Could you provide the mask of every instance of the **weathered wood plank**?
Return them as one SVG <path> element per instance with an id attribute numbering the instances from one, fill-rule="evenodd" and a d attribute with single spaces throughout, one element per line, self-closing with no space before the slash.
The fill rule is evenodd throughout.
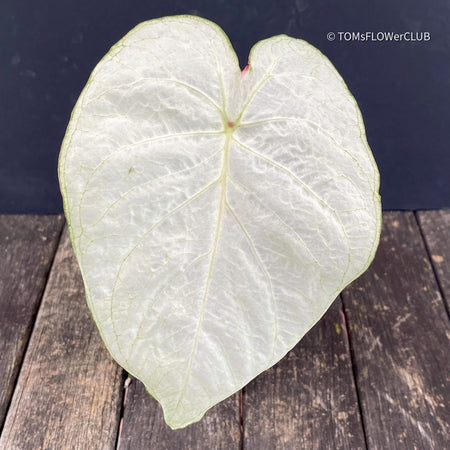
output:
<path id="1" fill-rule="evenodd" d="M 171 430 L 164 422 L 162 410 L 158 404 L 146 391 L 142 383 L 132 377 L 131 383 L 126 390 L 123 421 L 119 438 L 119 450 L 144 450 L 148 449 L 169 450 L 185 450 L 189 449 L 196 450 L 224 449 L 226 450 L 239 449 L 241 436 L 240 427 L 240 414 L 239 393 L 230 397 L 207 412 L 201 421 L 180 430 Z"/>
<path id="2" fill-rule="evenodd" d="M 275 366 L 259 376 L 246 387 L 243 404 L 244 418 L 243 424 L 244 434 L 244 448 L 253 449 L 355 449 L 366 448 L 351 365 L 345 320 L 340 299 L 337 299 L 321 320 L 301 341 L 294 349 Z"/>
<path id="3" fill-rule="evenodd" d="M 3 423 L 26 346 L 39 305 L 60 235 L 63 222 L 62 216 L 0 216 L 0 430 Z"/>
<path id="4" fill-rule="evenodd" d="M 448 311 L 450 311 L 450 210 L 437 210 L 433 211 L 421 211 L 417 213 L 420 226 L 425 239 L 429 254 L 441 287 L 443 295 L 446 301 Z"/>
<path id="5" fill-rule="evenodd" d="M 102 344 L 85 302 L 82 281 L 65 229 L 60 243 L 20 374 L 0 440 L 0 447 L 10 450 L 47 449 L 114 449 L 118 429 L 122 396 L 123 371 L 113 361 Z"/>
<path id="6" fill-rule="evenodd" d="M 384 214 L 382 237 L 376 257 L 370 269 L 343 292 L 342 296 L 346 311 L 357 376 L 357 383 L 368 445 L 374 449 L 447 449 L 450 441 L 449 427 L 450 421 L 449 401 L 450 397 L 449 375 L 450 371 L 449 345 L 450 331 L 449 322 L 420 233 L 413 213 L 391 212 Z"/>

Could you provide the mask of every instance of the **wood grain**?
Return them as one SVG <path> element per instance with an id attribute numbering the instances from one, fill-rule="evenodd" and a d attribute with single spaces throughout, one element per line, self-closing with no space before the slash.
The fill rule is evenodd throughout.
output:
<path id="1" fill-rule="evenodd" d="M 131 383 L 126 391 L 123 420 L 119 440 L 119 450 L 144 450 L 148 449 L 169 450 L 199 450 L 222 449 L 226 450 L 239 449 L 241 437 L 240 426 L 240 413 L 239 392 L 209 410 L 201 421 L 180 430 L 171 430 L 164 421 L 161 407 L 146 391 L 142 383 L 134 379 L 130 379 Z"/>
<path id="2" fill-rule="evenodd" d="M 0 430 L 4 420 L 14 386 L 33 324 L 42 296 L 63 224 L 63 216 L 0 216 Z"/>
<path id="3" fill-rule="evenodd" d="M 31 333 L 63 222 L 61 216 L 0 216 L 0 417 L 5 414 L 16 378 L 17 382 L 0 441 L 0 448 L 8 450 L 49 449 L 114 449 L 119 431 L 119 449 L 285 449 L 353 449 L 364 448 L 375 449 L 445 449 L 450 441 L 450 357 L 450 323 L 441 293 L 450 300 L 450 211 L 426 211 L 417 213 L 420 230 L 413 212 L 385 212 L 382 237 L 378 253 L 370 269 L 343 292 L 341 301 L 337 300 L 322 319 L 286 357 L 247 386 L 242 397 L 236 394 L 209 411 L 201 421 L 182 430 L 172 431 L 164 423 L 160 406 L 146 393 L 142 384 L 135 380 L 123 391 L 124 374 L 107 353 L 86 307 L 82 282 L 66 231 L 62 236 L 34 327 Z M 123 418 L 119 427 L 122 402 Z M 363 417 L 359 412 L 357 392 Z"/>
<path id="4" fill-rule="evenodd" d="M 246 387 L 243 404 L 244 418 L 244 448 L 261 450 L 268 449 L 356 449 L 366 448 L 359 412 L 356 391 L 351 366 L 350 354 L 347 337 L 345 317 L 342 312 L 340 299 L 337 299 L 322 319 L 301 341 L 293 350 L 276 365 L 259 376 Z"/>
<path id="5" fill-rule="evenodd" d="M 442 292 L 447 304 L 447 310 L 450 311 L 450 210 L 435 210 L 433 211 L 422 211 L 417 213 L 419 223 L 423 233 L 428 250 L 429 255 L 440 285 Z"/>
<path id="6" fill-rule="evenodd" d="M 119 422 L 122 394 L 123 372 L 110 357 L 103 345 L 86 306 L 82 281 L 68 237 L 66 229 L 61 240 L 25 358 L 0 440 L 0 448 L 9 450 L 48 449 L 114 449 Z"/>
<path id="7" fill-rule="evenodd" d="M 342 293 L 347 316 L 365 428 L 369 449 L 441 449 L 448 448 L 450 437 L 449 431 L 450 417 L 449 403 L 450 395 L 449 375 L 450 371 L 449 344 L 450 330 L 448 318 L 414 214 L 409 212 L 392 212 L 384 214 L 381 242 L 375 259 L 369 270 Z"/>

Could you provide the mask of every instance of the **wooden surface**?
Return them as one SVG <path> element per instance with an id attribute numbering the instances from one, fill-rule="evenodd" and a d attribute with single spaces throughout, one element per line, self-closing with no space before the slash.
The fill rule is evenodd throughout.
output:
<path id="1" fill-rule="evenodd" d="M 131 382 L 126 390 L 123 419 L 118 445 L 119 450 L 152 449 L 171 450 L 182 449 L 241 449 L 240 401 L 240 393 L 235 394 L 209 410 L 201 421 L 183 429 L 173 431 L 165 423 L 160 409 L 156 401 L 147 394 L 142 383 L 134 379 L 130 379 Z"/>
<path id="2" fill-rule="evenodd" d="M 416 449 L 428 448 L 445 449 L 450 445 L 449 427 L 450 423 L 449 399 L 450 351 L 449 341 L 450 333 L 449 320 L 415 217 L 413 213 L 385 213 L 383 232 L 378 252 L 370 270 L 344 291 L 342 295 L 348 320 L 358 387 L 369 448 Z"/>
<path id="3" fill-rule="evenodd" d="M 112 360 L 106 351 L 95 328 L 85 303 L 81 279 L 66 231 L 65 230 L 58 249 L 42 303 L 20 373 L 0 440 L 0 449 L 110 449 L 115 445 L 122 401 L 123 371 Z"/>
<path id="4" fill-rule="evenodd" d="M 319 322 L 292 351 L 275 366 L 252 381 L 244 390 L 244 438 L 247 448 L 254 449 L 365 449 L 365 443 L 353 377 L 345 322 L 339 298 Z"/>
<path id="5" fill-rule="evenodd" d="M 210 410 L 201 421 L 182 430 L 172 431 L 164 423 L 160 406 L 147 394 L 139 380 L 127 379 L 124 371 L 113 362 L 101 341 L 86 306 L 81 278 L 65 230 L 59 242 L 62 218 L 58 216 L 20 216 L 0 217 L 0 342 L 0 412 L 5 418 L 0 438 L 0 449 L 174 449 L 438 449 L 450 448 L 450 324 L 448 310 L 450 295 L 450 211 L 384 212 L 382 236 L 376 258 L 368 271 L 345 290 L 322 319 L 294 349 L 275 366 L 262 374 L 233 396 Z"/>
<path id="6" fill-rule="evenodd" d="M 12 216 L 0 216 L 0 428 L 3 423 L 20 366 L 42 295 L 59 238 L 63 223 L 62 216 L 27 216 L 25 221 L 24 217 Z"/>
<path id="7" fill-rule="evenodd" d="M 435 272 L 439 287 L 441 288 L 441 293 L 446 301 L 448 313 L 450 310 L 450 210 L 442 211 L 438 210 L 436 211 L 418 212 L 417 214 L 420 226 L 422 230 L 429 257 Z"/>

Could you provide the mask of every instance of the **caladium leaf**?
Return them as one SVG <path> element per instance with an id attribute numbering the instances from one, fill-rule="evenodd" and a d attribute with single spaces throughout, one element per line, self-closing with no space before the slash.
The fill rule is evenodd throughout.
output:
<path id="1" fill-rule="evenodd" d="M 379 175 L 366 140 L 361 115 L 354 99 L 329 60 L 307 42 L 282 35 L 259 42 L 251 50 L 248 67 L 241 72 L 230 42 L 218 25 L 187 15 L 154 20 L 139 25 L 114 46 L 95 68 L 73 111 L 60 154 L 59 177 L 71 239 L 82 272 L 89 307 L 105 343 L 115 360 L 144 383 L 148 391 L 161 403 L 168 425 L 177 429 L 200 419 L 207 409 L 232 394 L 283 357 L 319 319 L 343 288 L 367 268 L 377 248 L 380 229 Z"/>

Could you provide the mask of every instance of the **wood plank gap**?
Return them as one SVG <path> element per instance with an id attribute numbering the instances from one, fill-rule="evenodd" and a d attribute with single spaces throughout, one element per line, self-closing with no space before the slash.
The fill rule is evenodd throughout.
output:
<path id="1" fill-rule="evenodd" d="M 363 411 L 361 398 L 357 380 L 357 368 L 355 360 L 354 347 L 353 343 L 350 329 L 347 325 L 349 321 L 348 315 L 346 311 L 345 305 L 343 301 L 341 295 L 339 298 L 341 308 L 343 327 L 348 343 L 349 350 L 351 363 L 351 366 L 357 401 L 361 423 L 364 439 L 365 444 L 365 448 L 368 449 L 368 443 L 366 427 L 365 418 Z"/>
<path id="2" fill-rule="evenodd" d="M 418 228 L 424 244 L 429 261 L 430 261 L 435 280 L 441 296 L 445 309 L 447 313 L 447 317 L 448 317 L 450 321 L 450 301 L 447 297 L 436 269 L 434 261 L 432 252 L 428 244 L 426 236 L 421 223 L 418 216 L 419 211 L 414 211 L 414 216 L 416 220 Z"/>
<path id="3" fill-rule="evenodd" d="M 240 450 L 244 450 L 244 436 L 245 432 L 244 425 L 244 419 L 245 397 L 245 387 L 243 387 L 239 393 L 239 405 L 240 427 L 240 441 L 239 446 Z"/>
<path id="4" fill-rule="evenodd" d="M 117 430 L 117 434 L 114 448 L 118 450 L 120 436 L 122 431 L 124 415 L 125 406 L 129 385 L 131 381 L 130 375 L 124 370 L 122 376 L 122 386 L 123 386 L 121 394 L 121 406 L 119 414 L 119 422 L 118 420 L 119 425 Z"/>

